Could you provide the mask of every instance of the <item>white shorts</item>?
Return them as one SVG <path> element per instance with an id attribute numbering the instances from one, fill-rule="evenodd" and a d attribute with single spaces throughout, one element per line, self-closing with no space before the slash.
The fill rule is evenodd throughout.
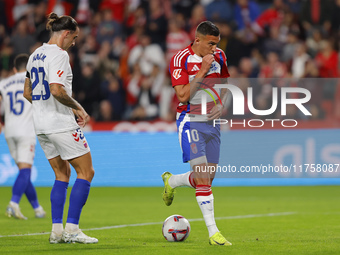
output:
<path id="1" fill-rule="evenodd" d="M 36 137 L 10 137 L 6 139 L 10 152 L 11 156 L 12 156 L 16 163 L 27 163 L 32 165 L 34 159 L 35 153 Z"/>
<path id="2" fill-rule="evenodd" d="M 40 144 L 44 152 L 47 159 L 51 159 L 60 155 L 63 160 L 69 160 L 83 155 L 91 151 L 90 150 L 89 146 L 81 129 L 79 128 L 77 129 L 54 134 L 43 134 L 37 135 Z"/>

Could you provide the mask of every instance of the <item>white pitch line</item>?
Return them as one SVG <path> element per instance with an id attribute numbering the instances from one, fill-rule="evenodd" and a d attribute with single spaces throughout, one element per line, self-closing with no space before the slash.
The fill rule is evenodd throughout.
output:
<path id="1" fill-rule="evenodd" d="M 284 216 L 289 215 L 296 214 L 296 212 L 281 212 L 279 213 L 258 214 L 243 215 L 231 216 L 219 217 L 215 217 L 215 220 L 238 219 L 253 218 L 261 217 L 265 217 Z M 82 230 L 87 231 L 96 230 L 115 229 L 120 228 L 131 227 L 135 227 L 153 225 L 163 224 L 163 222 L 150 222 L 146 223 L 126 224 L 121 225 L 109 226 L 97 228 L 82 229 Z M 51 232 L 45 232 L 41 233 L 30 233 L 26 234 L 8 235 L 0 235 L 0 238 L 9 237 L 33 236 L 51 234 L 49 233 Z M 188 219 L 189 222 L 198 221 L 202 221 L 205 219 L 201 218 L 197 218 L 195 219 Z"/>

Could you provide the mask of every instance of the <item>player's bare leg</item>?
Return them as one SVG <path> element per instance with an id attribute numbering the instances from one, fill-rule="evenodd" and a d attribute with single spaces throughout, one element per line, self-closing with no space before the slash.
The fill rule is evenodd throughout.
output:
<path id="1" fill-rule="evenodd" d="M 70 166 L 68 162 L 64 160 L 62 160 L 60 156 L 54 157 L 56 158 L 49 159 L 49 162 L 54 171 L 56 179 L 51 192 L 50 198 L 51 202 L 52 224 L 52 231 L 49 239 L 50 243 L 58 243 L 62 242 L 63 224 L 63 217 L 64 205 L 66 200 L 67 190 L 69 182 L 71 171 Z"/>
<path id="2" fill-rule="evenodd" d="M 217 164 L 211 163 L 201 163 L 193 165 L 194 173 L 194 178 L 196 185 L 196 198 L 199 206 L 202 212 L 209 234 L 209 243 L 212 245 L 222 245 L 227 246 L 231 245 L 219 231 L 216 225 L 214 214 L 214 198 L 211 189 L 211 184 L 213 179 L 215 175 L 214 171 L 210 171 L 210 169 L 216 169 Z"/>
<path id="3" fill-rule="evenodd" d="M 86 202 L 89 194 L 90 188 L 90 184 L 93 178 L 94 174 L 94 170 L 92 165 L 92 161 L 91 152 L 86 153 L 86 154 L 76 158 L 69 160 L 70 164 L 73 166 L 77 173 L 77 179 L 72 189 L 70 197 L 70 204 L 68 213 L 67 222 L 62 237 L 63 241 L 67 242 L 90 243 L 97 243 L 98 239 L 90 237 L 84 234 L 79 228 L 79 222 L 80 216 L 82 209 Z"/>

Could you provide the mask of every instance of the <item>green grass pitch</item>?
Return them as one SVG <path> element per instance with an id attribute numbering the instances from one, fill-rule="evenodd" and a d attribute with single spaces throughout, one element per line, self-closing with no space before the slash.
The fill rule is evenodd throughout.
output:
<path id="1" fill-rule="evenodd" d="M 48 215 L 45 219 L 34 219 L 34 213 L 24 196 L 20 205 L 23 213 L 29 220 L 23 221 L 5 217 L 4 213 L 11 194 L 11 187 L 0 187 L 0 254 L 146 254 L 291 254 L 340 254 L 340 205 L 339 186 L 310 186 L 308 187 L 217 187 L 213 188 L 215 200 L 215 216 L 222 218 L 216 220 L 218 227 L 226 237 L 234 245 L 229 247 L 213 247 L 208 244 L 208 234 L 203 221 L 191 221 L 191 232 L 187 240 L 181 243 L 171 243 L 166 241 L 161 234 L 161 221 L 173 214 L 180 214 L 189 219 L 198 219 L 202 217 L 194 195 L 194 190 L 187 188 L 178 188 L 173 205 L 169 207 L 164 205 L 161 197 L 162 187 L 148 188 L 122 188 L 96 187 L 91 189 L 89 199 L 83 210 L 80 227 L 89 235 L 99 239 L 99 244 L 49 244 L 48 240 L 51 223 L 49 195 L 51 188 L 37 188 L 39 198 Z M 150 223 L 150 225 L 132 225 L 140 223 Z M 67 202 L 64 208 L 68 208 Z M 35 235 L 26 235 L 31 233 Z"/>

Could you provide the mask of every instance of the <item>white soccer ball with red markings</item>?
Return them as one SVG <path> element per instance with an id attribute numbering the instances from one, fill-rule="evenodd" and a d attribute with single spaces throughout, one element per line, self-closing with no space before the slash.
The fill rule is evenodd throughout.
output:
<path id="1" fill-rule="evenodd" d="M 167 241 L 173 242 L 177 242 L 184 241 L 189 236 L 190 230 L 190 225 L 188 220 L 182 216 L 180 215 L 174 215 L 170 216 L 165 220 L 163 224 L 162 231 L 163 235 Z"/>

